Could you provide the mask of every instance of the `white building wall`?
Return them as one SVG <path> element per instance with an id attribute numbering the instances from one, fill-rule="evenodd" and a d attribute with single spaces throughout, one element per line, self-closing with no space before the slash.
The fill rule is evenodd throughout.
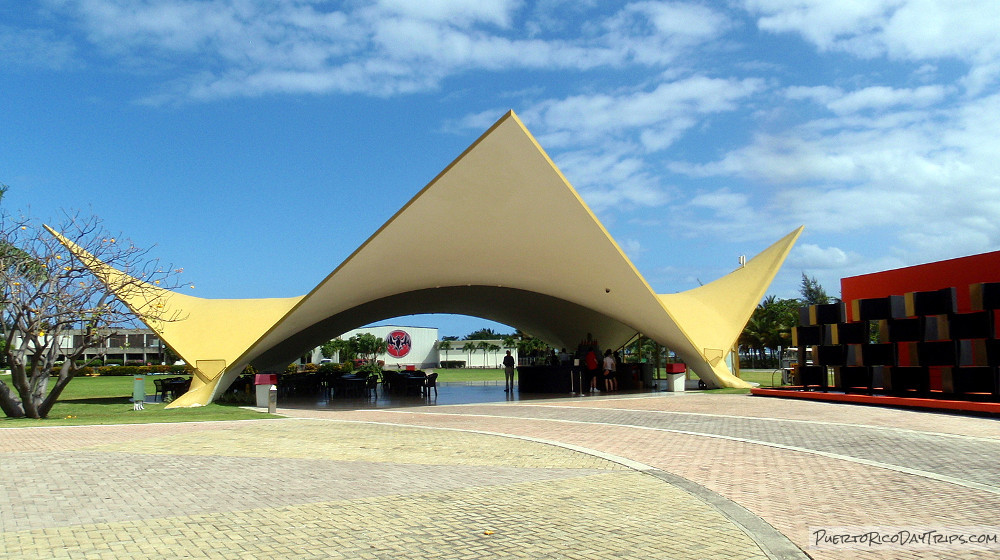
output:
<path id="1" fill-rule="evenodd" d="M 439 355 L 440 361 L 464 361 L 469 368 L 502 368 L 502 361 L 508 349 L 516 361 L 518 357 L 517 348 L 503 348 L 500 340 L 489 340 L 485 342 L 501 347 L 500 349 L 492 352 L 488 352 L 484 354 L 482 350 L 476 349 L 471 353 L 462 349 L 465 344 L 469 342 L 476 344 L 482 341 L 470 341 L 461 340 L 457 341 L 450 341 L 451 348 L 447 350 L 439 350 Z"/>
<path id="2" fill-rule="evenodd" d="M 362 333 L 369 333 L 383 339 L 395 331 L 402 331 L 409 335 L 411 342 L 411 349 L 405 356 L 397 357 L 387 353 L 379 355 L 377 359 L 383 361 L 386 369 L 406 369 L 409 365 L 419 369 L 437 369 L 442 361 L 464 361 L 469 368 L 500 368 L 507 349 L 510 350 L 516 362 L 518 356 L 516 348 L 503 348 L 500 340 L 485 341 L 502 347 L 500 350 L 485 353 L 478 349 L 471 354 L 461 349 L 468 341 L 451 341 L 451 348 L 446 351 L 438 349 L 438 329 L 429 327 L 412 327 L 388 325 L 355 329 L 337 337 L 345 340 Z M 319 363 L 323 359 L 320 349 L 316 348 L 310 354 L 312 363 Z M 477 344 L 481 341 L 470 341 Z"/>
<path id="3" fill-rule="evenodd" d="M 354 336 L 365 333 L 369 333 L 385 340 L 393 331 L 401 331 L 409 335 L 411 344 L 409 350 L 405 355 L 397 357 L 388 353 L 380 354 L 377 359 L 384 362 L 386 369 L 404 369 L 408 366 L 413 366 L 418 369 L 435 368 L 439 366 L 437 347 L 438 328 L 399 326 L 388 325 L 355 329 L 337 337 L 346 340 Z M 314 363 L 318 363 L 322 357 L 318 348 L 312 352 Z"/>

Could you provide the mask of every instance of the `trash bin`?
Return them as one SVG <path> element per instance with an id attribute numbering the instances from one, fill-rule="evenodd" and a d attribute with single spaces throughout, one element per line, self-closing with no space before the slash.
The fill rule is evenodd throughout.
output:
<path id="1" fill-rule="evenodd" d="M 666 391 L 671 392 L 684 392 L 685 388 L 686 365 L 682 363 L 670 363 L 665 365 L 666 380 L 667 382 Z"/>
<path id="2" fill-rule="evenodd" d="M 145 386 L 145 377 L 142 375 L 134 375 L 133 392 L 133 396 L 132 400 L 134 404 L 134 410 L 144 410 L 144 402 L 146 397 Z"/>
<path id="3" fill-rule="evenodd" d="M 255 387 L 256 407 L 266 408 L 269 404 L 269 392 L 270 386 L 277 384 L 277 374 L 255 374 Z"/>
<path id="4" fill-rule="evenodd" d="M 648 362 L 640 364 L 640 374 L 641 388 L 646 389 L 655 388 L 654 379 L 654 364 Z"/>

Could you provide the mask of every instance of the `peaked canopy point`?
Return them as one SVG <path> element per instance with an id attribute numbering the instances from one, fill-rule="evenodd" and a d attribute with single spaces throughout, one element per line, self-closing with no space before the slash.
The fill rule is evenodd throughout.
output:
<path id="1" fill-rule="evenodd" d="M 309 350 L 346 331 L 384 319 L 418 313 L 452 313 L 472 315 L 511 325 L 558 348 L 573 348 L 590 333 L 603 347 L 619 348 L 639 332 L 672 350 L 706 383 L 715 387 L 746 387 L 727 367 L 725 359 L 803 229 L 791 232 L 732 273 L 699 288 L 676 294 L 656 294 L 512 110 L 508 112 L 418 193 L 308 294 L 290 299 L 212 300 L 188 296 L 142 283 L 106 265 L 54 231 L 50 230 L 141 318 L 148 317 L 148 302 L 155 301 L 160 314 L 183 319 L 146 322 L 171 348 L 196 369 L 191 389 L 168 406 L 177 407 L 205 405 L 226 389 L 248 364 L 262 370 L 281 368 Z M 475 241 L 484 238 L 504 239 L 503 251 L 485 253 Z M 488 206 L 503 219 L 485 220 L 467 209 Z"/>

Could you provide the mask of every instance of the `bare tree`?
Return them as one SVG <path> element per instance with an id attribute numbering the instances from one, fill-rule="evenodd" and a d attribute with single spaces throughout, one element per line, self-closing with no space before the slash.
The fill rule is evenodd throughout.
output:
<path id="1" fill-rule="evenodd" d="M 0 218 L 0 327 L 5 344 L 4 353 L 11 372 L 12 389 L 0 381 L 0 408 L 9 417 L 45 418 L 81 365 L 77 363 L 87 351 L 101 346 L 120 329 L 137 326 L 139 321 L 171 321 L 179 318 L 165 316 L 161 288 L 166 288 L 179 271 L 161 268 L 148 256 L 148 252 L 119 237 L 108 234 L 97 217 L 82 218 L 77 214 L 69 214 L 56 230 L 81 250 L 69 251 L 52 232 L 24 217 L 14 218 L 3 213 Z M 93 258 L 124 272 L 107 285 L 108 277 L 98 278 L 85 264 Z M 116 297 L 114 292 L 147 296 L 139 309 L 131 309 Z"/>

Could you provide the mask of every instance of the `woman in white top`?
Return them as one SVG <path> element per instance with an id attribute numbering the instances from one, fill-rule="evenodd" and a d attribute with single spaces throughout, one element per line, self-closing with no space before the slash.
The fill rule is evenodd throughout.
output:
<path id="1" fill-rule="evenodd" d="M 605 391 L 617 390 L 617 381 L 615 377 L 616 365 L 611 349 L 607 349 L 604 355 L 603 366 L 603 374 L 605 387 Z"/>

